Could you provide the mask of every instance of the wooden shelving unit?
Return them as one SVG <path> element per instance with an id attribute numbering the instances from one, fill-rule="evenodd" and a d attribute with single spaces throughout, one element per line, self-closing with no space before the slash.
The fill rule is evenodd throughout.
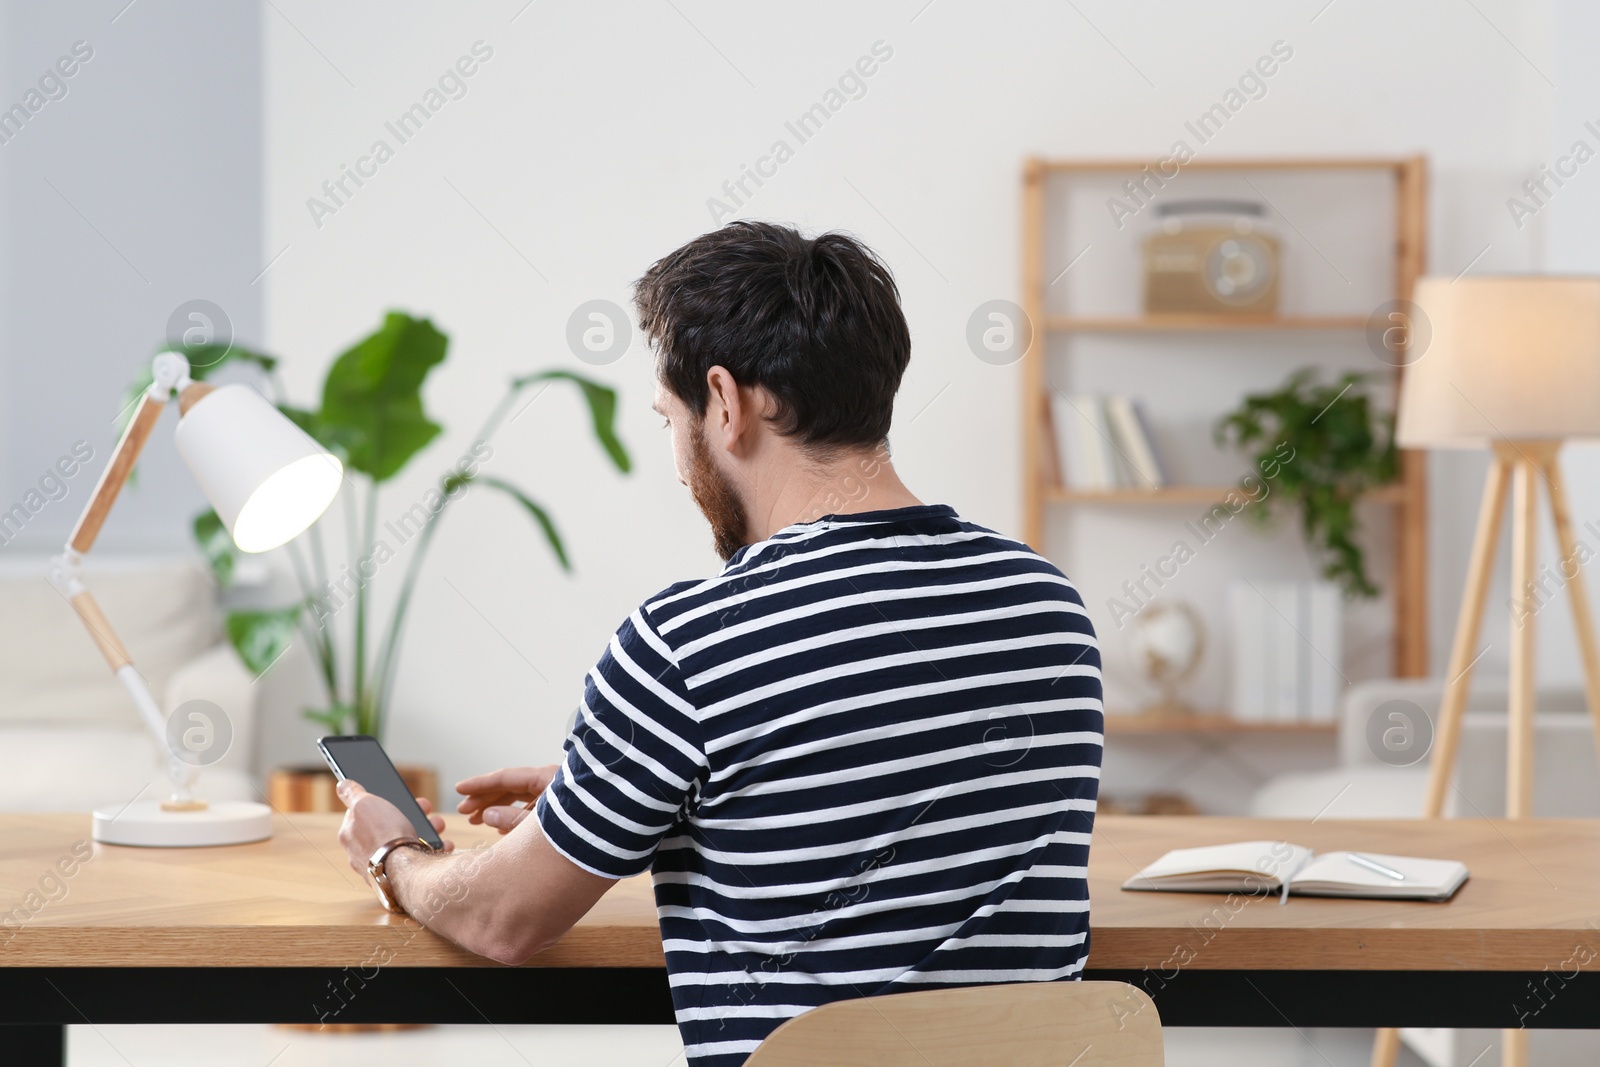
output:
<path id="1" fill-rule="evenodd" d="M 1254 330 L 1364 330 L 1368 321 L 1361 317 L 1335 316 L 1225 316 L 1150 315 L 1135 317 L 1091 317 L 1051 316 L 1044 319 L 1046 329 L 1052 331 L 1115 332 L 1220 332 Z"/>
<path id="2" fill-rule="evenodd" d="M 1023 528 L 1026 541 L 1043 550 L 1049 513 L 1053 506 L 1150 506 L 1211 503 L 1223 499 L 1230 487 L 1179 485 L 1159 489 L 1073 490 L 1056 483 L 1049 401 L 1048 338 L 1065 333 L 1210 333 L 1238 331 L 1365 331 L 1365 315 L 1206 316 L 1182 315 L 1109 316 L 1053 315 L 1046 312 L 1047 179 L 1052 175 L 1134 173 L 1150 160 L 1055 161 L 1032 158 L 1025 164 L 1023 177 L 1022 250 L 1023 309 L 1032 322 L 1043 324 L 1023 358 L 1022 418 L 1023 446 Z M 1426 593 L 1426 470 L 1423 452 L 1402 451 L 1400 481 L 1368 498 L 1396 508 L 1394 567 L 1389 582 L 1394 610 L 1393 665 L 1398 677 L 1422 676 L 1427 670 Z M 1232 172 L 1373 170 L 1390 175 L 1396 187 L 1393 299 L 1409 299 L 1425 264 L 1426 162 L 1417 158 L 1190 160 L 1184 170 Z M 1329 730 L 1328 724 L 1242 723 L 1220 714 L 1161 720 L 1132 715 L 1108 717 L 1107 731 Z"/>
<path id="3" fill-rule="evenodd" d="M 1167 486 L 1155 489 L 1125 488 L 1106 490 L 1074 490 L 1058 485 L 1050 485 L 1044 491 L 1045 499 L 1052 503 L 1123 505 L 1128 504 L 1160 505 L 1183 504 L 1210 504 L 1222 501 L 1229 493 L 1239 491 L 1237 486 L 1207 486 L 1191 485 Z M 1364 499 L 1373 503 L 1401 504 L 1406 500 L 1405 486 L 1399 483 L 1370 491 Z"/>

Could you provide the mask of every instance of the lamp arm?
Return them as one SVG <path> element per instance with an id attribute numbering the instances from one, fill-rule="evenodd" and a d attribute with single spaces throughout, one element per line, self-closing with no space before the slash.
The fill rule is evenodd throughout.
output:
<path id="1" fill-rule="evenodd" d="M 80 516 L 68 540 L 68 549 L 81 555 L 90 551 L 158 421 L 165 406 L 165 400 L 154 398 L 146 392 L 116 447 L 107 466 L 103 472 L 84 511 Z"/>
<path id="2" fill-rule="evenodd" d="M 62 554 L 51 561 L 50 582 L 68 598 L 116 677 L 128 692 L 160 751 L 166 753 L 166 772 L 174 787 L 173 804 L 190 804 L 189 788 L 197 775 L 197 767 L 177 758 L 171 750 L 161 709 L 96 600 L 82 582 L 82 558 L 89 552 L 163 411 L 168 396 L 176 389 L 192 404 L 188 391 L 202 388 L 191 380 L 189 364 L 183 357 L 171 352 L 158 355 L 153 364 L 153 382 L 143 395 Z"/>
<path id="3" fill-rule="evenodd" d="M 80 556 L 89 552 L 157 423 L 168 399 L 174 390 L 185 390 L 193 385 L 188 361 L 176 353 L 163 352 L 152 363 L 152 382 L 140 397 L 139 405 L 119 441 L 68 541 L 67 550 Z"/>
<path id="4" fill-rule="evenodd" d="M 157 701 L 92 594 L 83 585 L 75 565 L 69 564 L 63 571 L 70 601 L 121 685 L 128 693 L 160 751 L 166 754 L 165 770 L 174 788 L 173 802 L 186 804 L 191 801 L 189 790 L 198 776 L 198 768 L 174 755 L 168 738 L 165 718 Z"/>

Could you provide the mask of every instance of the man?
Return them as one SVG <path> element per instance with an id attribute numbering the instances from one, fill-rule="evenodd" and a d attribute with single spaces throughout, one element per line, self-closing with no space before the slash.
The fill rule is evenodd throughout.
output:
<path id="1" fill-rule="evenodd" d="M 656 407 L 670 430 L 678 475 L 708 519 L 726 567 L 714 578 L 679 583 L 650 598 L 622 624 L 586 682 L 579 719 L 559 767 L 499 771 L 460 782 L 460 812 L 507 835 L 491 850 L 446 856 L 400 847 L 385 862 L 398 902 L 442 936 L 503 963 L 520 963 L 558 939 L 620 878 L 652 871 L 677 1020 L 694 1067 L 737 1065 L 782 1021 L 831 1000 L 957 985 L 1075 978 L 1088 955 L 1087 858 L 1097 791 L 1103 729 L 1099 653 L 1079 595 L 1057 569 L 1022 544 L 960 519 L 949 506 L 922 504 L 899 480 L 886 450 L 893 403 L 911 348 L 893 277 L 867 248 L 839 233 L 808 239 L 788 227 L 742 221 L 697 238 L 652 266 L 635 287 L 640 324 L 659 355 Z M 396 808 L 346 782 L 343 841 L 357 871 L 382 844 L 412 832 Z M 533 820 L 515 803 L 538 798 Z"/>

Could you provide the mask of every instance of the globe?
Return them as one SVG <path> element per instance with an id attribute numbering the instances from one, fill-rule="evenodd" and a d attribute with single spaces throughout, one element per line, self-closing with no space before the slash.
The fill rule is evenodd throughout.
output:
<path id="1" fill-rule="evenodd" d="M 1193 708 L 1179 697 L 1182 685 L 1198 667 L 1204 648 L 1204 628 L 1198 613 L 1186 602 L 1150 604 L 1135 616 L 1131 641 L 1138 668 L 1145 680 L 1160 691 L 1161 699 L 1144 710 L 1154 713 L 1192 713 Z"/>

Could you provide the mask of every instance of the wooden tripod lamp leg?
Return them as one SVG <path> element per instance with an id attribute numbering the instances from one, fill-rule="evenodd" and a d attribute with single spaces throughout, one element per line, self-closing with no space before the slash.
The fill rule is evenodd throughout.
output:
<path id="1" fill-rule="evenodd" d="M 1511 553 L 1510 686 L 1508 720 L 1506 817 L 1513 819 L 1527 818 L 1532 815 L 1535 679 L 1535 617 L 1530 601 L 1535 569 L 1537 490 L 1542 468 L 1539 459 L 1532 455 L 1518 460 L 1513 471 Z"/>
<path id="2" fill-rule="evenodd" d="M 1382 1028 L 1378 1030 L 1370 1063 L 1372 1067 L 1392 1067 L 1396 1062 L 1400 1048 L 1400 1031 L 1394 1028 Z"/>
<path id="3" fill-rule="evenodd" d="M 1524 445 L 1527 455 L 1516 463 L 1513 476 L 1512 505 L 1511 570 L 1510 693 L 1508 723 L 1506 817 L 1516 819 L 1532 817 L 1534 754 L 1535 677 L 1535 616 L 1531 606 L 1535 564 L 1536 510 L 1538 481 L 1544 471 L 1547 454 Z M 1528 1059 L 1527 1031 L 1519 1029 L 1502 1030 L 1501 1064 L 1505 1067 L 1526 1067 Z"/>
<path id="4" fill-rule="evenodd" d="M 1423 815 L 1428 818 L 1442 817 L 1458 754 L 1461 728 L 1486 598 L 1499 541 L 1499 532 L 1513 460 L 1498 448 L 1487 472 L 1464 589 L 1457 620 L 1431 755 Z M 1394 1028 L 1379 1028 L 1374 1044 L 1370 1067 L 1395 1067 L 1400 1047 L 1400 1032 Z"/>
<path id="5" fill-rule="evenodd" d="M 1497 452 L 1487 473 L 1470 560 L 1447 671 L 1447 678 L 1435 730 L 1423 816 L 1430 818 L 1442 817 L 1458 753 L 1461 725 L 1483 613 L 1497 548 L 1510 465 L 1505 456 Z"/>
<path id="6" fill-rule="evenodd" d="M 1529 1033 L 1526 1029 L 1509 1029 L 1502 1032 L 1501 1067 L 1528 1067 L 1529 1061 L 1528 1041 Z"/>

